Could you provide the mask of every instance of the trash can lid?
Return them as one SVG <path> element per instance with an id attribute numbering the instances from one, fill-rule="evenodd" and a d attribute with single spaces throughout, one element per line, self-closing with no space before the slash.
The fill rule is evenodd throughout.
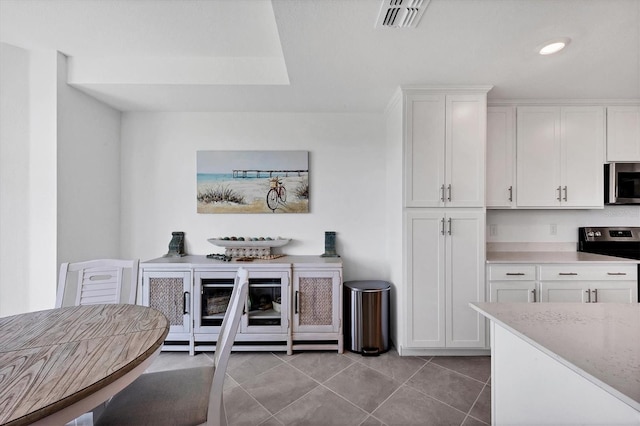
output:
<path id="1" fill-rule="evenodd" d="M 389 282 L 377 280 L 359 280 L 357 281 L 350 281 L 344 282 L 344 286 L 350 289 L 357 291 L 370 291 L 389 290 L 391 286 Z"/>

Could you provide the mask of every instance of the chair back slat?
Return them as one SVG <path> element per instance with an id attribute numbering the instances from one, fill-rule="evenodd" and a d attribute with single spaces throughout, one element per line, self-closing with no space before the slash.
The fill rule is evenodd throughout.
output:
<path id="1" fill-rule="evenodd" d="M 233 290 L 231 296 L 220 330 L 216 345 L 214 357 L 214 375 L 209 400 L 208 416 L 207 425 L 226 425 L 226 416 L 222 399 L 225 376 L 228 363 L 232 348 L 246 303 L 249 284 L 248 274 L 247 270 L 243 268 L 239 268 L 237 272 Z"/>
<path id="2" fill-rule="evenodd" d="M 72 282 L 69 278 L 69 274 L 78 274 L 75 283 L 75 305 L 126 303 L 135 304 L 138 276 L 138 260 L 101 259 L 84 262 L 70 263 L 63 263 L 60 270 L 56 307 L 62 307 L 64 302 L 64 296 L 70 289 Z M 130 276 L 128 293 L 123 297 L 122 291 L 125 283 L 125 271 L 129 271 Z"/>

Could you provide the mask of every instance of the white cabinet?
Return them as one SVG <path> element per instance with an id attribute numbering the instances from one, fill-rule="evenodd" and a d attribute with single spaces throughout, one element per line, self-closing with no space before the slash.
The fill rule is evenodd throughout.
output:
<path id="1" fill-rule="evenodd" d="M 486 89 L 484 93 L 462 94 L 446 94 L 439 91 L 416 89 L 404 90 L 405 146 L 404 160 L 405 178 L 405 207 L 483 207 L 485 202 L 484 181 L 485 167 L 486 119 Z"/>
<path id="2" fill-rule="evenodd" d="M 506 208 L 515 206 L 515 165 L 516 161 L 515 152 L 516 143 L 515 134 L 515 107 L 488 107 L 487 112 L 486 185 L 486 207 L 491 208 Z"/>
<path id="3" fill-rule="evenodd" d="M 540 298 L 542 302 L 564 302 L 605 303 L 610 302 L 621 303 L 637 303 L 638 299 L 637 286 L 637 268 L 635 264 L 582 265 L 572 264 L 570 265 L 543 265 L 540 269 Z"/>
<path id="4" fill-rule="evenodd" d="M 597 208 L 603 206 L 604 121 L 604 107 L 555 107 L 530 106 L 517 108 L 517 158 L 516 162 L 517 184 L 517 207 L 542 207 Z"/>
<path id="5" fill-rule="evenodd" d="M 640 106 L 612 106 L 607 108 L 607 143 L 606 158 L 608 162 L 636 162 L 640 161 Z"/>
<path id="6" fill-rule="evenodd" d="M 171 328 L 162 350 L 203 351 L 213 351 L 233 288 L 238 267 L 242 266 L 249 271 L 249 288 L 244 311 L 233 350 L 285 351 L 290 355 L 294 349 L 334 349 L 341 353 L 343 349 L 342 322 L 342 261 L 338 258 L 322 258 L 318 256 L 288 256 L 272 260 L 256 260 L 250 263 L 226 262 L 195 255 L 190 255 L 180 258 L 160 258 L 140 263 L 140 280 L 142 287 L 142 304 L 157 308 L 168 317 Z M 292 275 L 295 281 L 292 286 Z"/>
<path id="7" fill-rule="evenodd" d="M 185 270 L 160 271 L 156 270 L 143 270 L 141 274 L 142 292 L 142 304 L 157 309 L 167 317 L 170 327 L 166 342 L 183 342 L 183 344 L 173 345 L 164 345 L 163 350 L 191 350 L 192 346 L 192 289 L 191 271 Z"/>
<path id="8" fill-rule="evenodd" d="M 487 268 L 487 279 L 489 286 L 489 302 L 536 302 L 538 297 L 536 265 L 510 265 L 489 265 Z"/>
<path id="9" fill-rule="evenodd" d="M 335 344 L 320 343 L 319 341 L 336 341 L 338 352 L 342 353 L 343 349 L 342 316 L 342 284 L 341 269 L 306 269 L 301 267 L 294 270 L 293 281 L 293 288 L 292 337 L 294 350 L 307 348 L 320 349 L 337 349 Z"/>
<path id="10" fill-rule="evenodd" d="M 484 212 L 464 211 L 453 209 L 410 210 L 406 214 L 407 253 L 408 271 L 406 302 L 407 322 L 407 346 L 411 348 L 485 348 L 485 324 L 483 318 L 468 306 L 469 302 L 484 301 L 484 240 L 485 216 Z"/>

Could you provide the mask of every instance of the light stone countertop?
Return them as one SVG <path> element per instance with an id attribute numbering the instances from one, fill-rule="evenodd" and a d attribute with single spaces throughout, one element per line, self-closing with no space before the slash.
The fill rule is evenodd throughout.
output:
<path id="1" fill-rule="evenodd" d="M 491 320 L 508 330 L 638 411 L 640 410 L 640 304 L 622 304 L 606 303 L 590 304 L 568 303 L 470 303 L 472 307 Z"/>
<path id="2" fill-rule="evenodd" d="M 578 263 L 582 262 L 593 263 L 640 263 L 638 260 L 574 251 L 495 251 L 486 253 L 486 263 Z"/>

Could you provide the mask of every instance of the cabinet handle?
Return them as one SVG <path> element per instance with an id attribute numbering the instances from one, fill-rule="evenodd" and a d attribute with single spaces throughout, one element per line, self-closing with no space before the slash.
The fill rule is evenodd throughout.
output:
<path id="1" fill-rule="evenodd" d="M 443 184 L 440 189 L 441 191 L 441 197 L 440 197 L 442 202 L 446 201 L 445 200 L 445 185 Z"/>
<path id="2" fill-rule="evenodd" d="M 563 191 L 564 189 L 564 198 L 563 198 L 565 202 L 568 201 L 568 191 L 567 186 L 564 186 Z"/>
<path id="3" fill-rule="evenodd" d="M 448 186 L 448 198 L 447 196 L 448 201 L 451 201 L 452 199 L 452 187 L 450 183 Z"/>
<path id="4" fill-rule="evenodd" d="M 628 273 L 620 272 L 608 272 L 607 275 L 616 276 L 626 276 L 627 274 Z"/>
<path id="5" fill-rule="evenodd" d="M 300 313 L 298 312 L 299 300 L 299 291 L 295 291 L 294 304 L 294 313 L 296 314 Z"/>
<path id="6" fill-rule="evenodd" d="M 526 274 L 524 273 L 518 272 L 514 273 L 508 272 L 505 274 L 508 276 L 523 276 Z"/>
<path id="7" fill-rule="evenodd" d="M 586 292 L 588 297 L 587 302 L 587 303 L 591 303 L 591 294 L 590 289 L 588 289 L 584 292 Z"/>
<path id="8" fill-rule="evenodd" d="M 597 289 L 593 289 L 595 290 L 592 290 L 594 296 L 593 299 L 592 303 L 598 303 L 598 296 Z"/>
<path id="9" fill-rule="evenodd" d="M 513 201 L 513 186 L 510 186 L 508 189 L 509 195 L 508 199 L 510 203 L 511 202 Z"/>
<path id="10" fill-rule="evenodd" d="M 531 292 L 533 296 L 533 303 L 536 303 L 537 302 L 536 297 L 536 290 L 534 289 L 532 289 Z"/>
<path id="11" fill-rule="evenodd" d="M 557 189 L 556 189 L 558 193 L 557 200 L 560 201 L 562 200 L 561 195 L 561 186 L 558 186 Z"/>
<path id="12" fill-rule="evenodd" d="M 189 292 L 184 292 L 183 295 L 183 315 L 187 314 L 189 313 L 187 308 L 188 304 L 187 301 L 187 297 L 191 295 L 190 294 Z"/>
<path id="13" fill-rule="evenodd" d="M 578 274 L 579 273 L 571 272 L 561 272 L 557 275 L 564 276 L 577 276 Z"/>
<path id="14" fill-rule="evenodd" d="M 445 235 L 445 218 L 442 218 L 441 221 L 441 235 Z"/>
<path id="15" fill-rule="evenodd" d="M 450 217 L 448 220 L 448 235 L 452 235 L 452 220 Z"/>

